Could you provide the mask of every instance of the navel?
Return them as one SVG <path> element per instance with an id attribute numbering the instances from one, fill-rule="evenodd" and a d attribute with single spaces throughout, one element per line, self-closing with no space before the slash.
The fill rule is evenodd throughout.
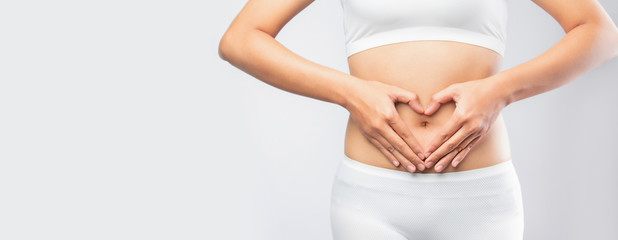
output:
<path id="1" fill-rule="evenodd" d="M 427 127 L 428 123 L 430 122 L 427 121 L 421 121 L 420 124 L 421 127 Z"/>

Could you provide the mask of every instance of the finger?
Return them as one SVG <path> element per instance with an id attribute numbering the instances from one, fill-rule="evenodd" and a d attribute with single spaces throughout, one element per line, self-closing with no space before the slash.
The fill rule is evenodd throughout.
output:
<path id="1" fill-rule="evenodd" d="M 395 87 L 395 91 L 393 94 L 393 101 L 406 103 L 415 111 L 420 114 L 424 114 L 425 111 L 420 103 L 418 96 L 414 93 L 397 87 Z"/>
<path id="2" fill-rule="evenodd" d="M 436 172 L 440 172 L 446 168 L 451 160 L 456 156 L 458 152 L 456 151 L 452 151 L 450 152 L 437 162 L 434 168 Z"/>
<path id="3" fill-rule="evenodd" d="M 414 136 L 409 128 L 404 122 L 396 111 L 395 111 L 394 115 L 393 120 L 389 121 L 390 126 L 399 136 L 413 152 L 410 154 L 416 154 L 421 162 L 425 158 L 423 154 L 423 150 L 417 140 Z M 408 152 L 401 149 L 397 149 L 405 156 L 409 156 Z"/>
<path id="4" fill-rule="evenodd" d="M 433 153 L 425 160 L 426 164 L 430 164 L 440 159 L 452 151 L 457 147 L 460 146 L 463 141 L 474 133 L 466 127 L 464 126 L 461 128 L 443 144 Z"/>
<path id="5" fill-rule="evenodd" d="M 455 133 L 462 127 L 462 123 L 457 114 L 453 114 L 449 120 L 444 126 L 442 131 L 437 136 L 436 135 L 428 145 L 424 155 L 426 157 L 425 161 L 430 158 L 432 153 L 445 142 Z"/>
<path id="6" fill-rule="evenodd" d="M 432 115 L 440 106 L 440 104 L 448 102 L 454 99 L 454 93 L 451 87 L 450 86 L 438 92 L 433 95 L 427 108 L 424 113 L 426 115 Z"/>
<path id="7" fill-rule="evenodd" d="M 409 147 L 403 140 L 399 135 L 397 135 L 395 131 L 389 127 L 388 129 L 383 131 L 384 132 L 379 132 L 382 136 L 384 140 L 389 143 L 382 143 L 385 145 L 390 143 L 395 149 L 395 151 L 398 151 L 399 155 L 393 154 L 398 158 L 401 163 L 407 162 L 411 162 L 414 168 L 421 171 L 425 169 L 425 165 L 420 159 Z M 415 172 L 410 167 L 406 165 L 411 172 Z"/>
<path id="8" fill-rule="evenodd" d="M 408 104 L 411 108 L 419 114 L 424 114 L 425 110 L 418 99 L 417 97 L 417 99 L 410 102 Z"/>
<path id="9" fill-rule="evenodd" d="M 474 136 L 476 137 L 471 137 L 469 138 L 473 140 L 466 144 L 466 143 L 462 144 L 462 146 L 466 147 L 461 152 L 457 154 L 457 156 L 453 159 L 452 164 L 453 167 L 457 167 L 462 160 L 463 162 L 463 160 L 471 150 L 474 143 L 475 144 L 480 138 L 480 136 Z"/>
<path id="10" fill-rule="evenodd" d="M 396 150 L 392 153 L 399 159 L 404 159 L 400 161 L 406 161 L 401 165 L 404 166 L 410 172 L 422 171 L 422 170 L 414 166 L 414 164 L 407 160 L 407 158 L 401 154 L 401 153 Z"/>
<path id="11" fill-rule="evenodd" d="M 375 140 L 382 146 L 384 146 L 386 152 L 390 153 L 390 154 L 394 159 L 411 172 L 415 172 L 416 168 L 407 158 L 400 154 L 396 154 L 398 153 L 396 148 L 392 145 L 384 138 L 379 134 L 375 137 Z"/>
<path id="12" fill-rule="evenodd" d="M 366 138 L 384 154 L 387 158 L 390 161 L 397 167 L 398 167 L 400 163 L 399 162 L 393 154 L 382 145 L 379 141 L 372 137 L 370 137 Z M 395 149 L 391 147 L 393 150 Z"/>

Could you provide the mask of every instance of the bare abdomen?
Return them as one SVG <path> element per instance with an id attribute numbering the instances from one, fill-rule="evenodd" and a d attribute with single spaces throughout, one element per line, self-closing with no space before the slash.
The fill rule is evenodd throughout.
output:
<path id="1" fill-rule="evenodd" d="M 382 46 L 352 55 L 348 59 L 351 74 L 362 79 L 379 81 L 411 91 L 417 94 L 423 107 L 427 106 L 432 95 L 454 83 L 484 78 L 492 75 L 499 71 L 502 57 L 498 54 L 488 49 L 469 44 L 447 41 L 415 41 Z M 500 114 L 487 134 L 480 140 L 456 169 L 449 165 L 443 172 L 461 171 L 490 166 L 510 159 L 510 151 L 507 133 L 502 116 Z M 397 103 L 396 108 L 402 118 L 423 148 L 427 146 L 434 136 L 438 134 L 450 117 L 455 109 L 455 104 L 451 102 L 441 105 L 440 109 L 431 116 L 420 115 L 412 110 L 407 104 Z M 403 166 L 396 167 L 372 144 L 363 136 L 353 121 L 349 118 L 345 139 L 345 154 L 352 159 L 371 165 L 386 168 L 406 171 Z M 431 169 L 423 171 L 424 173 L 436 172 Z"/>

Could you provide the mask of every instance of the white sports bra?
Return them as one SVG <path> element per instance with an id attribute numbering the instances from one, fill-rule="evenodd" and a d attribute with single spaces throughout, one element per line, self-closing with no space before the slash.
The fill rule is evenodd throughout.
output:
<path id="1" fill-rule="evenodd" d="M 344 21 L 344 30 L 347 56 L 372 48 L 388 44 L 410 41 L 431 40 L 442 40 L 466 43 L 488 48 L 504 56 L 507 19 L 507 0 L 340 0 L 342 5 Z"/>

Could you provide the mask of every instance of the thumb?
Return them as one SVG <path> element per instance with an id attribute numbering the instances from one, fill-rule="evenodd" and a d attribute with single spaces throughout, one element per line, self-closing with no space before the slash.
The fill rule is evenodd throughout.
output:
<path id="1" fill-rule="evenodd" d="M 450 101 L 453 100 L 456 93 L 453 89 L 455 88 L 449 87 L 438 92 L 433 95 L 427 108 L 424 113 L 424 114 L 429 115 L 431 115 L 436 112 L 442 103 L 445 103 Z"/>
<path id="2" fill-rule="evenodd" d="M 418 96 L 415 93 L 396 87 L 395 86 L 394 90 L 391 95 L 394 102 L 401 102 L 406 103 L 415 111 L 420 114 L 423 114 L 424 112 L 425 111 L 420 103 Z"/>

